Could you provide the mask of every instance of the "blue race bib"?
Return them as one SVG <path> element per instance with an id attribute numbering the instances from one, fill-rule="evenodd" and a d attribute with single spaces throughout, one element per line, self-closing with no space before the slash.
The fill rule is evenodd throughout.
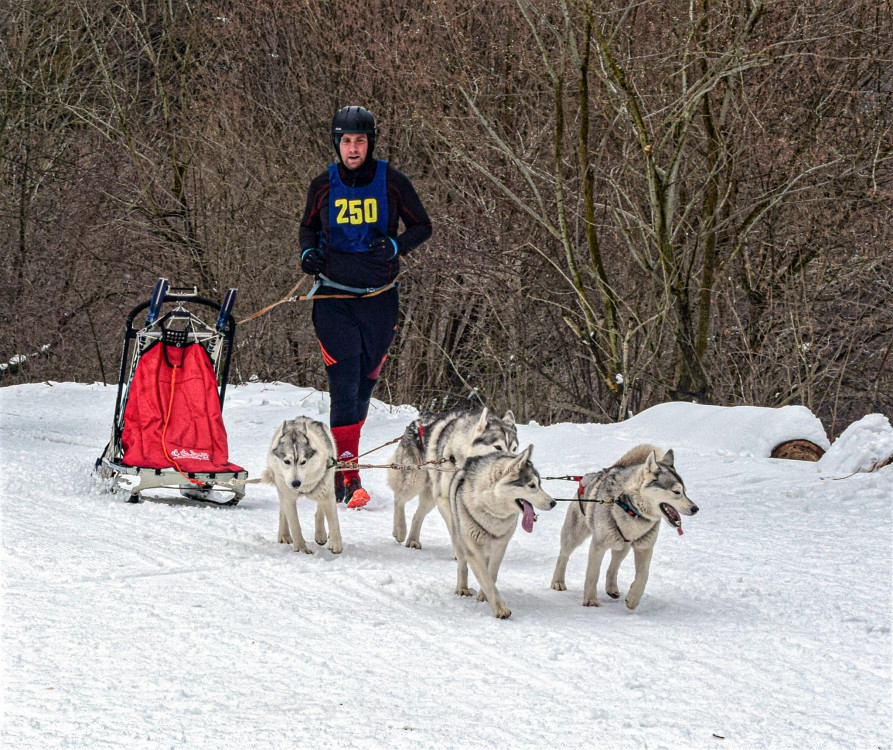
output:
<path id="1" fill-rule="evenodd" d="M 330 247 L 341 252 L 363 253 L 369 250 L 368 244 L 375 238 L 387 234 L 388 210 L 386 183 L 387 161 L 378 159 L 374 178 L 369 185 L 361 187 L 350 187 L 344 184 L 340 177 L 337 164 L 329 164 L 329 182 L 330 186 L 328 239 Z"/>

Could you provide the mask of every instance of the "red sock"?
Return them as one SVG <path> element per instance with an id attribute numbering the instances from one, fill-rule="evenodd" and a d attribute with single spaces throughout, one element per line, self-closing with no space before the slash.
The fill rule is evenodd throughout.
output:
<path id="1" fill-rule="evenodd" d="M 357 463 L 357 459 L 359 448 L 360 433 L 365 420 L 356 424 L 333 427 L 332 431 L 335 441 L 337 452 L 337 460 L 340 462 L 350 462 Z M 345 483 L 354 476 L 359 478 L 359 472 L 356 470 L 341 470 L 343 478 Z"/>

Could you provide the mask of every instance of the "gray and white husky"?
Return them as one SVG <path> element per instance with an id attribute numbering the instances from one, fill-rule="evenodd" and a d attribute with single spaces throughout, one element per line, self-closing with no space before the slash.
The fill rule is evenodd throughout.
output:
<path id="1" fill-rule="evenodd" d="M 550 510 L 557 502 L 542 490 L 539 475 L 530 460 L 533 449 L 531 445 L 519 455 L 501 452 L 468 458 L 462 470 L 456 473 L 449 487 L 449 509 L 451 538 L 458 563 L 456 595 L 469 596 L 475 594 L 468 586 L 468 569 L 469 565 L 482 589 L 477 599 L 488 601 L 496 617 L 502 620 L 512 615 L 496 588 L 496 579 L 508 544 L 517 526 L 519 515 L 524 531 L 531 532 L 536 518 L 534 509 Z"/>
<path id="2" fill-rule="evenodd" d="M 327 544 L 332 553 L 342 553 L 343 547 L 335 499 L 334 480 L 336 448 L 330 427 L 304 416 L 281 424 L 275 433 L 267 455 L 267 468 L 262 475 L 263 481 L 275 484 L 280 503 L 278 543 L 291 543 L 295 551 L 312 554 L 303 537 L 297 512 L 297 501 L 300 496 L 317 502 L 314 539 L 320 545 Z M 328 535 L 325 529 L 328 522 Z"/>
<path id="3" fill-rule="evenodd" d="M 394 511 L 393 536 L 399 542 L 406 540 L 406 547 L 421 549 L 420 530 L 425 517 L 437 504 L 437 497 L 447 498 L 451 481 L 456 470 L 462 468 L 469 457 L 501 451 L 516 453 L 518 446 L 515 419 L 511 409 L 500 419 L 485 408 L 481 411 L 457 410 L 442 413 L 424 414 L 407 427 L 392 458 L 392 463 L 400 465 L 416 465 L 432 461 L 444 461 L 424 469 L 388 470 L 388 483 L 394 493 Z M 419 502 L 407 537 L 405 505 L 417 495 Z"/>
<path id="4" fill-rule="evenodd" d="M 606 576 L 606 593 L 614 599 L 619 598 L 617 575 L 620 564 L 632 548 L 634 552 L 635 576 L 625 599 L 627 607 L 632 610 L 638 606 L 648 578 L 650 563 L 662 520 L 682 533 L 681 515 L 695 515 L 700 509 L 687 497 L 682 479 L 675 470 L 673 450 L 665 452 L 650 445 L 639 445 L 628 452 L 613 466 L 600 472 L 587 474 L 582 481 L 582 501 L 570 503 L 561 533 L 561 548 L 551 583 L 552 589 L 564 591 L 566 570 L 570 554 L 588 537 L 592 535 L 583 591 L 583 606 L 601 606 L 596 594 L 602 560 L 607 549 L 613 552 Z"/>

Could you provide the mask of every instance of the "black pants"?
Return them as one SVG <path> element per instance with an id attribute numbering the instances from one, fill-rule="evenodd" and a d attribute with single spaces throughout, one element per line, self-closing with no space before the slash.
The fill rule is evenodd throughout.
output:
<path id="1" fill-rule="evenodd" d="M 366 418 L 371 397 L 398 323 L 399 295 L 395 288 L 374 297 L 343 299 L 316 299 L 313 304 L 312 320 L 326 366 L 331 401 L 330 414 L 330 426 L 335 427 L 360 423 Z"/>

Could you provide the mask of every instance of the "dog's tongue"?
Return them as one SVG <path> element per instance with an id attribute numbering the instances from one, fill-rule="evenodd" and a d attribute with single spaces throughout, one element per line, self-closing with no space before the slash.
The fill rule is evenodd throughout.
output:
<path id="1" fill-rule="evenodd" d="M 519 499 L 523 510 L 522 523 L 521 521 L 522 527 L 526 532 L 530 533 L 532 532 L 535 519 L 535 514 L 532 505 L 527 501 L 523 499 Z"/>
<path id="2" fill-rule="evenodd" d="M 660 508 L 677 529 L 677 532 L 680 536 L 684 534 L 682 527 L 682 521 L 681 517 L 675 508 L 665 503 L 661 503 Z"/>

